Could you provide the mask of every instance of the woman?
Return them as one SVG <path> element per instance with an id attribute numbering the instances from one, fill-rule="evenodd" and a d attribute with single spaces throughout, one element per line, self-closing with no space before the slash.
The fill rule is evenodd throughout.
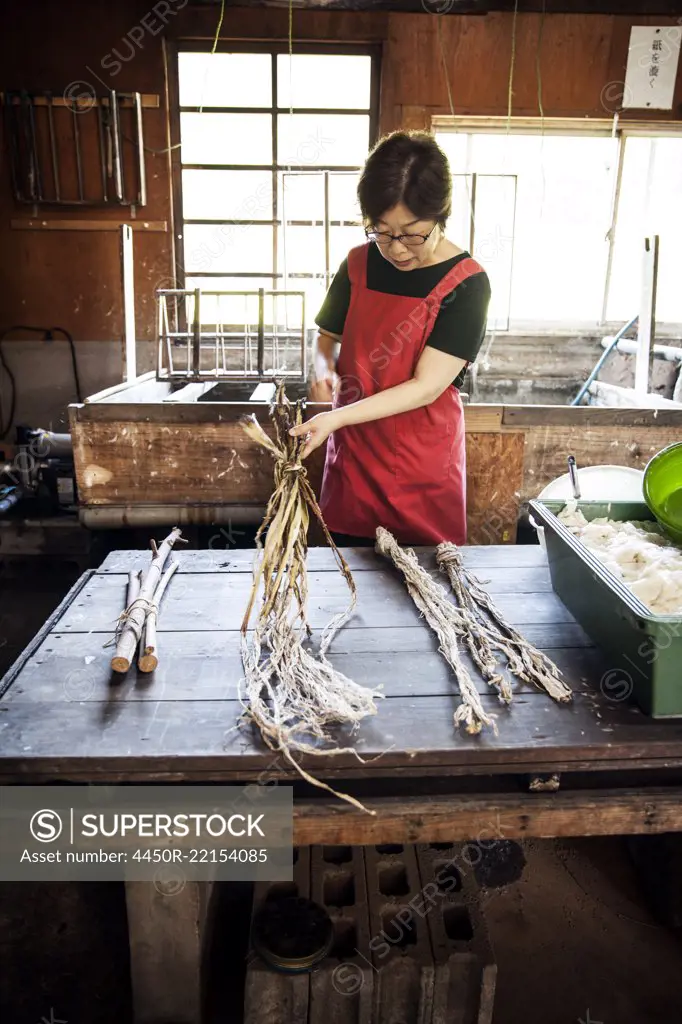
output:
<path id="1" fill-rule="evenodd" d="M 383 139 L 369 156 L 358 186 L 358 196 L 369 242 L 351 251 L 335 276 L 318 317 L 318 380 L 312 394 L 318 400 L 331 397 L 330 383 L 337 372 L 332 411 L 319 414 L 291 432 L 307 436 L 303 458 L 328 439 L 321 499 L 322 512 L 330 529 L 343 544 L 354 544 L 374 537 L 377 526 L 385 526 L 403 543 L 432 544 L 447 540 L 460 544 L 466 541 L 465 443 L 463 410 L 458 388 L 484 337 L 490 290 L 487 275 L 468 253 L 445 238 L 444 229 L 451 207 L 451 176 L 446 156 L 428 133 L 396 132 Z M 333 363 L 336 344 L 341 343 L 338 364 Z"/>

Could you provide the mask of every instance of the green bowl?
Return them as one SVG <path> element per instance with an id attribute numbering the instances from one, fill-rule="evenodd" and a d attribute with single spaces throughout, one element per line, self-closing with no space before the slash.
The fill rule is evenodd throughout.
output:
<path id="1" fill-rule="evenodd" d="M 678 542 L 682 542 L 682 442 L 677 442 L 665 448 L 651 459 L 645 469 L 643 481 L 643 493 L 647 505 L 658 521 L 670 536 Z"/>

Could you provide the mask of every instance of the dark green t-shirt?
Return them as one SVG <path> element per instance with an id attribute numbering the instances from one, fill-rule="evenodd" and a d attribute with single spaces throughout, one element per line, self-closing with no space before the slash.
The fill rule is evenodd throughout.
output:
<path id="1" fill-rule="evenodd" d="M 475 360 L 485 336 L 487 315 L 491 291 L 487 274 L 482 271 L 465 280 L 445 296 L 427 344 L 436 349 L 465 360 L 469 364 Z M 439 264 L 402 272 L 382 257 L 373 243 L 369 249 L 367 263 L 367 288 L 387 294 L 425 299 L 453 267 L 470 256 L 467 251 Z M 333 279 L 327 295 L 315 321 L 319 327 L 334 334 L 342 335 L 351 297 L 351 284 L 345 258 Z M 466 375 L 466 366 L 454 381 L 455 387 L 460 387 Z"/>

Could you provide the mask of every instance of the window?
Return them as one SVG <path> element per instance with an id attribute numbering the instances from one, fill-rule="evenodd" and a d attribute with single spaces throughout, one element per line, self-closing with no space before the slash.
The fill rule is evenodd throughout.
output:
<path id="1" fill-rule="evenodd" d="M 376 134 L 378 55 L 369 49 L 335 47 L 290 55 L 276 46 L 214 53 L 202 52 L 199 44 L 186 44 L 192 48 L 178 52 L 178 89 L 181 192 L 175 198 L 181 213 L 181 259 L 186 287 L 210 290 L 255 290 L 259 288 L 305 291 L 307 321 L 311 324 L 334 272 L 351 247 L 365 240 L 355 194 L 359 173 Z M 252 323 L 258 299 L 233 296 L 221 301 L 220 322 Z M 215 301 L 202 304 L 202 321 L 216 317 Z"/>
<path id="2" fill-rule="evenodd" d="M 512 119 L 508 130 L 506 119 L 435 118 L 435 135 L 450 159 L 454 183 L 453 240 L 468 244 L 489 273 L 493 290 L 489 326 L 493 329 L 595 329 L 607 325 L 620 326 L 638 312 L 645 235 L 660 235 L 656 318 L 658 334 L 678 334 L 682 323 L 682 291 L 679 287 L 679 268 L 682 264 L 682 134 L 668 127 L 628 124 L 614 132 L 612 122 L 546 122 Z"/>

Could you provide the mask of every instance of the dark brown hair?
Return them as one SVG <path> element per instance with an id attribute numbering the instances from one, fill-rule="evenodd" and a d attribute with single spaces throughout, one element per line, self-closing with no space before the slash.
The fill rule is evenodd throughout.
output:
<path id="1" fill-rule="evenodd" d="M 435 219 L 443 228 L 451 211 L 452 181 L 447 157 L 430 134 L 422 131 L 397 131 L 382 138 L 368 157 L 358 185 L 358 198 L 363 216 L 369 224 L 376 224 L 385 212 L 401 202 L 413 212 L 415 216 L 425 220 Z"/>

